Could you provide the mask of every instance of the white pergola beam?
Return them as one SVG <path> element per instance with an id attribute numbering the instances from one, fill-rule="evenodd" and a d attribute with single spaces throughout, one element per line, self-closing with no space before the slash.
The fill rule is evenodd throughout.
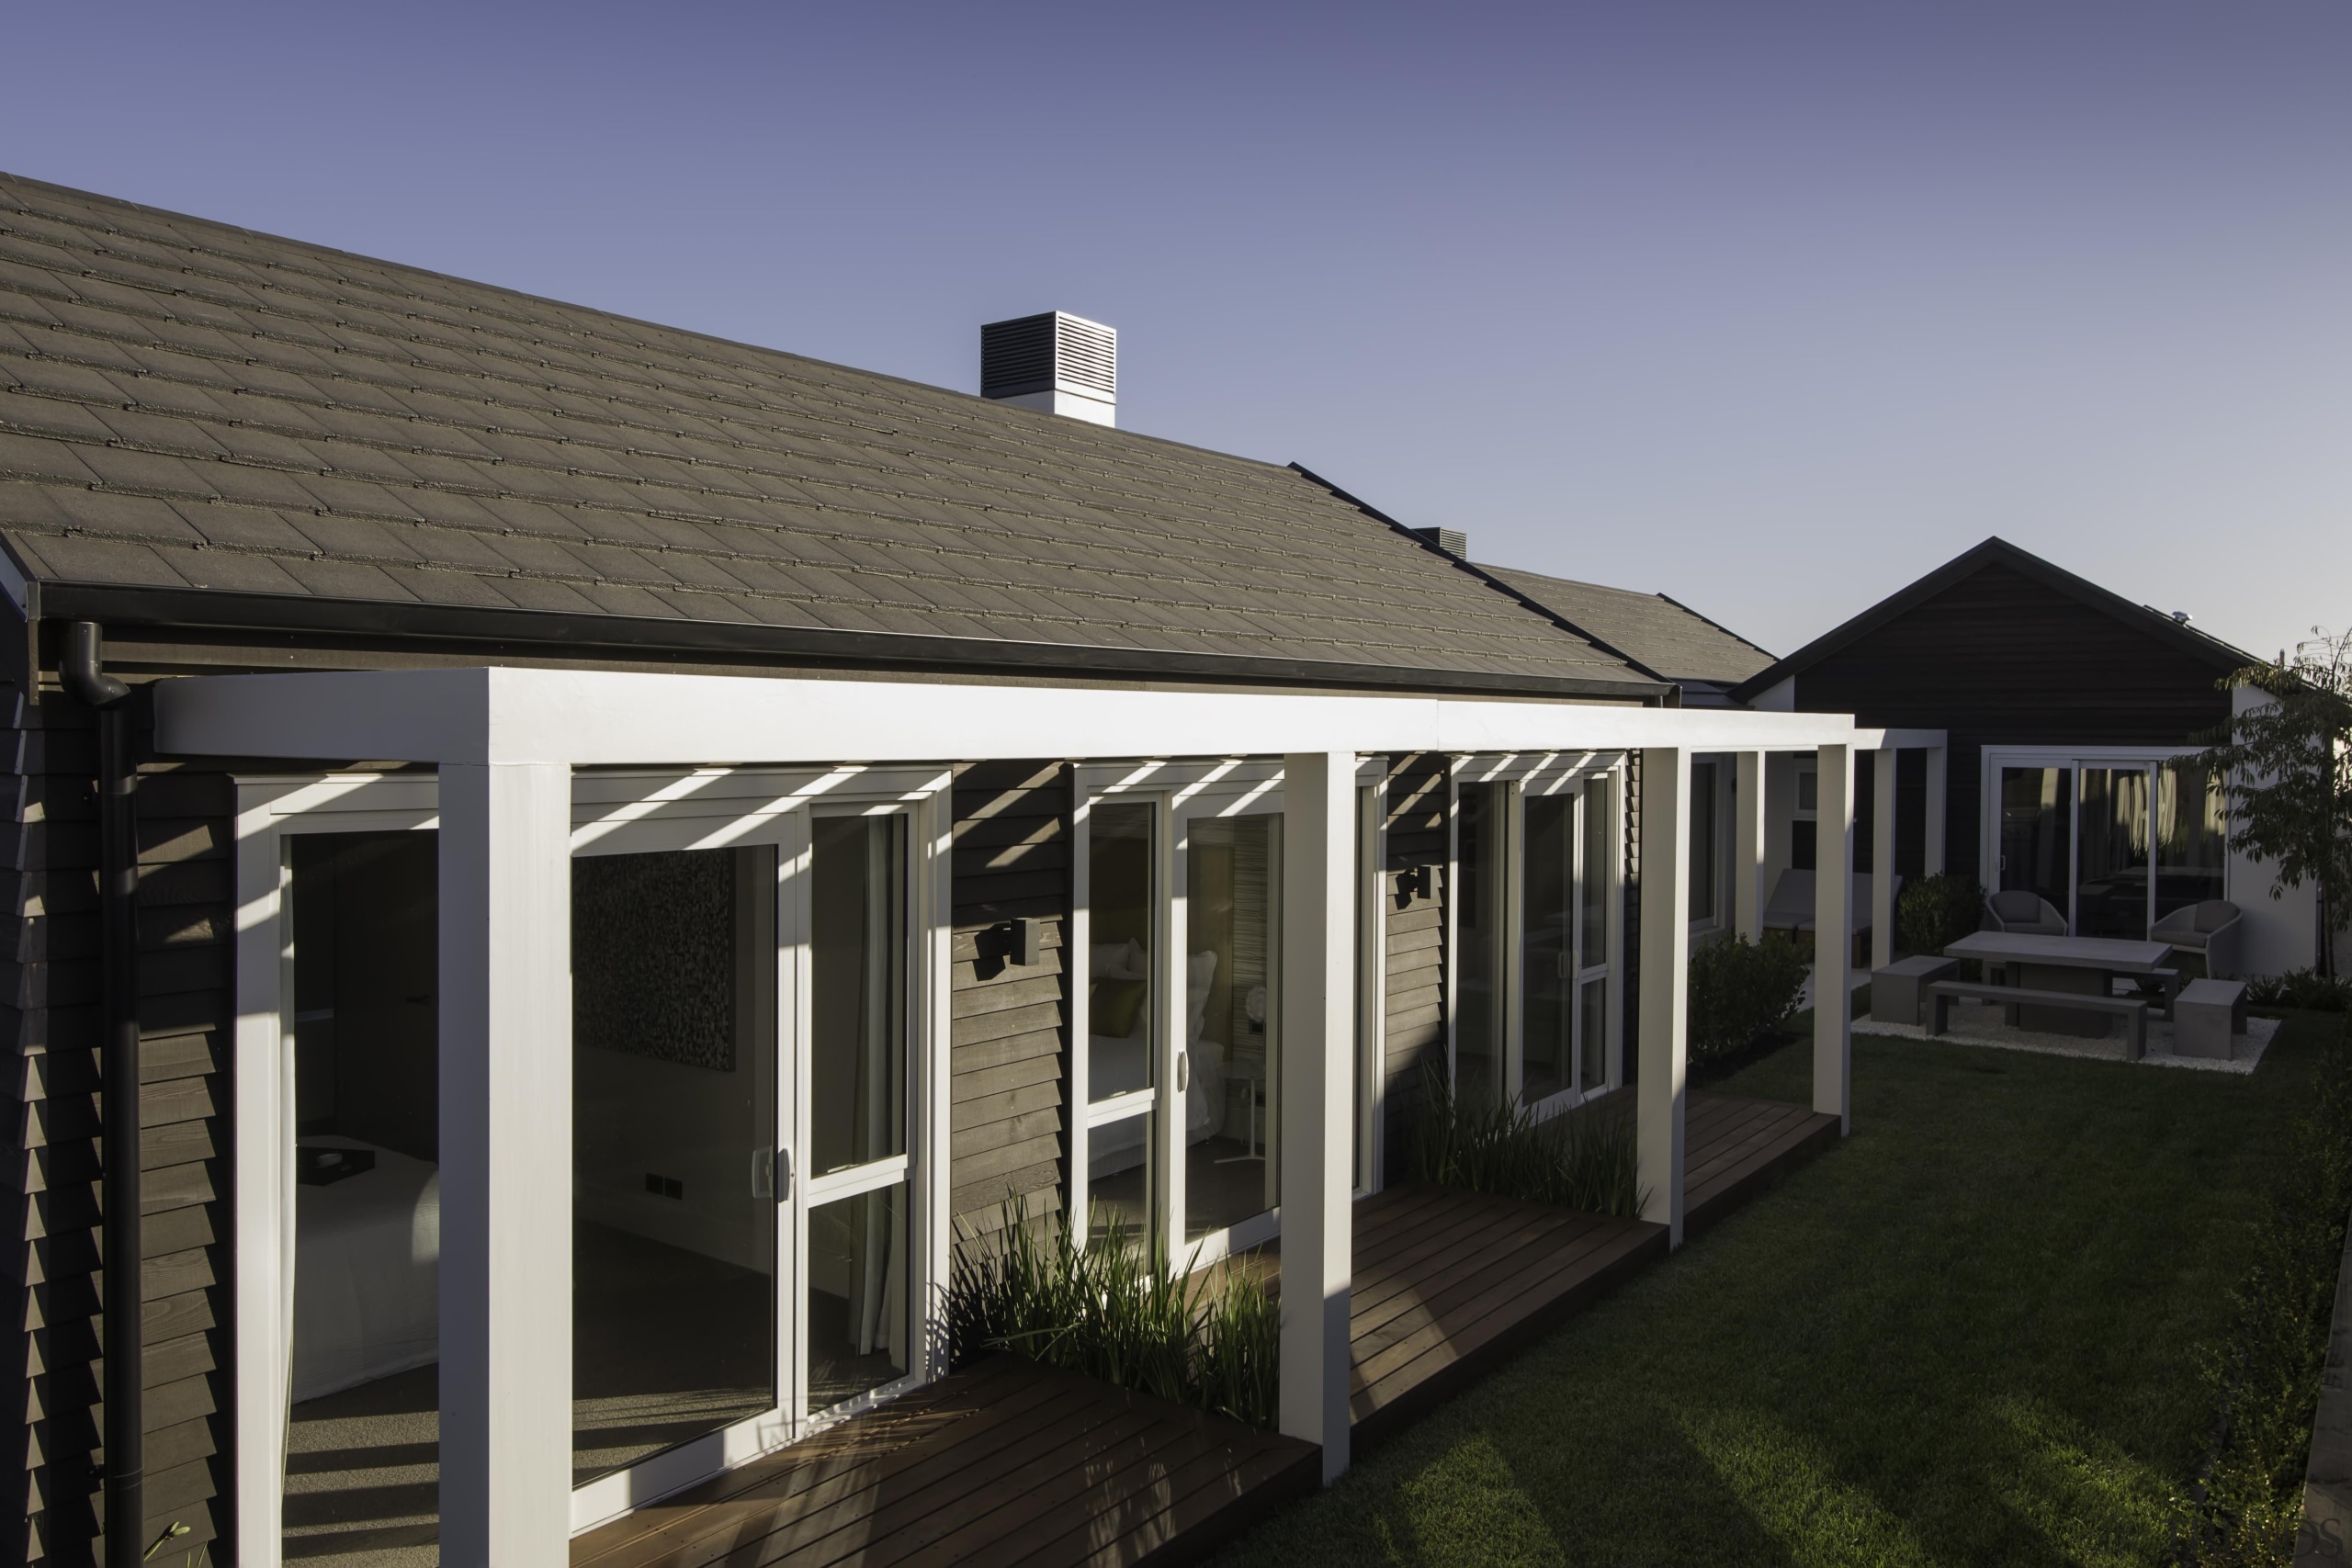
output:
<path id="1" fill-rule="evenodd" d="M 1742 750 L 1736 754 L 1735 788 L 1734 925 L 1736 933 L 1753 942 L 1761 941 L 1765 894 L 1763 883 L 1766 845 L 1765 754 L 1756 750 Z"/>
<path id="2" fill-rule="evenodd" d="M 1651 748 L 1643 750 L 1640 770 L 1640 949 L 1636 1128 L 1638 1179 L 1645 1194 L 1644 1219 L 1668 1226 L 1671 1247 L 1680 1247 L 1684 1226 L 1687 1045 L 1688 863 L 1690 751 L 1682 749 Z"/>
<path id="3" fill-rule="evenodd" d="M 1618 750 L 1668 745 L 1696 751 L 1800 750 L 1849 742 L 1853 728 L 1847 715 L 1655 708 L 1598 703 L 1241 692 L 1186 692 L 945 682 L 741 677 L 503 668 L 200 676 L 157 684 L 157 748 L 181 754 L 448 761 L 560 761 L 580 766 L 928 761 L 948 758 L 1057 755 L 1102 758 L 1281 754 L 1297 750 L 1370 753 Z"/>
<path id="4" fill-rule="evenodd" d="M 1324 1482 L 1344 1473 L 1349 1462 L 1355 926 L 1355 753 L 1289 753 L 1284 758 L 1283 852 L 1280 1190 L 1283 1230 L 1278 1417 L 1282 1433 L 1321 1445 Z"/>
<path id="5" fill-rule="evenodd" d="M 1851 940 L 1849 916 L 1854 754 L 1849 747 L 1824 745 L 1817 751 L 1817 814 L 1814 986 L 1815 1019 L 1814 1108 L 1816 1112 L 1839 1116 L 1842 1133 L 1850 1132 L 1850 1000 L 1849 976 Z"/>
<path id="6" fill-rule="evenodd" d="M 1899 752 L 1887 747 L 1874 752 L 1874 791 L 1872 833 L 1873 870 L 1871 876 L 1871 969 L 1884 969 L 1894 962 L 1895 932 L 1894 870 L 1895 863 L 1896 795 Z"/>
<path id="7" fill-rule="evenodd" d="M 563 1568 L 569 1560 L 572 1456 L 571 1063 L 570 955 L 571 770 L 560 764 L 445 764 L 440 771 L 438 990 L 439 1127 L 440 1561 L 453 1568 Z"/>

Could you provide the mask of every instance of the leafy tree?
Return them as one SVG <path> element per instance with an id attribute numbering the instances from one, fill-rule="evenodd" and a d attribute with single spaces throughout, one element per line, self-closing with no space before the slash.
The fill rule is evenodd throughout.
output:
<path id="1" fill-rule="evenodd" d="M 2332 637 L 2315 627 L 2313 638 L 2297 647 L 2293 659 L 2241 668 L 2219 683 L 2225 689 L 2247 687 L 2269 698 L 2238 714 L 2199 761 L 2222 781 L 2230 805 L 2230 850 L 2268 860 L 2276 866 L 2271 897 L 2308 880 L 2316 885 L 2319 914 L 2318 972 L 2334 976 L 2333 934 L 2352 926 L 2352 631 Z"/>

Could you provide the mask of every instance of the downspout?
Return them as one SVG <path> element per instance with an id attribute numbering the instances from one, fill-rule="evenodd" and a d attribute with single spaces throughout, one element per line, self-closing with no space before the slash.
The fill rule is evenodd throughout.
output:
<path id="1" fill-rule="evenodd" d="M 143 1299 L 141 1250 L 140 1094 L 141 1044 L 138 1017 L 138 957 L 135 899 L 138 877 L 133 805 L 136 773 L 128 685 L 104 672 L 101 627 L 93 621 L 69 623 L 59 671 L 68 694 L 96 711 L 99 761 L 103 1135 L 104 1427 L 103 1484 L 107 1568 L 138 1568 L 143 1551 Z"/>

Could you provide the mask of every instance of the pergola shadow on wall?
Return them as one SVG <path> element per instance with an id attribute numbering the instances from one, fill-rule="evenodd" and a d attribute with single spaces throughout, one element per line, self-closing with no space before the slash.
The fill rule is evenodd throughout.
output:
<path id="1" fill-rule="evenodd" d="M 571 1482 L 571 1190 L 556 1174 L 571 1170 L 570 878 L 582 776 L 609 769 L 863 768 L 1019 758 L 1279 758 L 1283 780 L 1280 1159 L 1283 1300 L 1280 1428 L 1320 1446 L 1326 1480 L 1347 1467 L 1353 1168 L 1359 761 L 1365 756 L 1611 750 L 1638 753 L 1643 865 L 1635 1112 L 1647 1217 L 1681 1237 L 1685 1201 L 1684 1015 L 1691 754 L 1812 750 L 1820 760 L 1822 928 L 1842 927 L 1857 732 L 1847 716 L 1445 698 L 1164 691 L 477 668 L 193 678 L 157 690 L 156 745 L 168 754 L 283 760 L 287 774 L 338 759 L 430 767 L 439 871 L 441 1554 L 449 1564 L 557 1564 L 580 1523 Z M 268 1413 L 285 1408 L 285 1345 L 274 1303 L 285 1288 L 283 1167 L 292 1152 L 276 1134 L 283 1018 L 245 972 L 280 962 L 274 937 L 241 938 L 236 1070 L 238 1490 L 243 1518 L 275 1517 L 284 1461 Z M 926 1038 L 916 1166 L 942 1214 L 948 1179 L 944 1027 Z M 1815 1110 L 1849 1121 L 1850 1036 L 1845 1009 L 1816 1010 Z M 274 931 L 278 884 L 260 874 L 239 888 L 241 934 Z M 1844 994 L 1845 944 L 1820 944 L 1823 993 Z M 944 1280 L 945 1225 L 925 1229 L 933 1281 Z M 275 1562 L 275 1534 L 253 1532 L 243 1560 Z M 921 1005 L 944 1009 L 944 987 L 930 988 Z"/>

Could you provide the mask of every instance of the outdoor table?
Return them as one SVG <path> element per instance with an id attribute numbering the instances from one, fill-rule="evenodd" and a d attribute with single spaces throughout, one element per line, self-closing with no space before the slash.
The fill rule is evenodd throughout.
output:
<path id="1" fill-rule="evenodd" d="M 2162 942 L 1980 931 L 1949 944 L 1943 951 L 1948 957 L 1974 959 L 2002 965 L 2013 975 L 2010 985 L 2031 990 L 2072 992 L 2103 998 L 2110 995 L 2116 976 L 2153 976 L 2165 967 L 2173 949 Z M 2101 1013 L 2041 1004 L 2008 1007 L 2007 1022 L 2029 1030 L 2098 1037 L 2108 1032 L 2108 1017 Z"/>

